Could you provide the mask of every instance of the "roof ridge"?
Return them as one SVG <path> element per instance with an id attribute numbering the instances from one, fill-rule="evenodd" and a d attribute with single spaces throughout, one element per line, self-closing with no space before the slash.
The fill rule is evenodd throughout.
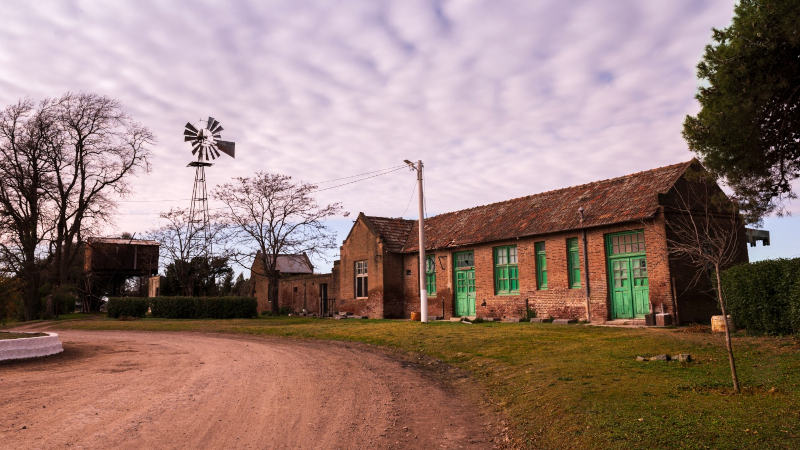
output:
<path id="1" fill-rule="evenodd" d="M 554 193 L 598 184 L 606 182 L 611 182 L 644 174 L 679 167 L 683 165 L 688 166 L 698 159 L 692 158 L 691 160 L 650 169 L 632 173 L 616 177 L 594 181 L 590 182 L 541 192 L 490 203 L 474 206 L 459 210 L 446 212 L 432 216 L 426 217 L 426 220 L 436 217 L 459 213 L 485 207 L 518 201 L 523 199 L 541 196 Z M 416 220 L 411 220 L 415 222 Z"/>
<path id="2" fill-rule="evenodd" d="M 398 220 L 415 222 L 417 220 L 413 219 L 406 219 L 402 217 L 393 217 L 377 216 L 365 215 L 365 217 L 372 219 L 379 219 L 394 220 Z"/>

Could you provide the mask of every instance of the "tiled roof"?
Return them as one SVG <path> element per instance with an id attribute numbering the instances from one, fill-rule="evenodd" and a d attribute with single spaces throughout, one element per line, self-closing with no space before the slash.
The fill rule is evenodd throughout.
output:
<path id="1" fill-rule="evenodd" d="M 426 248 L 433 249 L 456 247 L 548 233 L 634 221 L 652 217 L 659 208 L 658 194 L 666 193 L 690 165 L 697 162 L 694 160 L 606 180 L 546 192 L 426 218 Z M 402 252 L 413 252 L 418 250 L 417 221 L 407 221 L 413 225 L 406 233 L 407 239 Z M 584 223 L 580 222 L 579 207 L 584 207 Z M 371 221 L 375 222 L 377 218 L 371 217 Z"/>
<path id="2" fill-rule="evenodd" d="M 277 260 L 276 268 L 280 273 L 287 274 L 313 274 L 313 266 L 305 253 L 301 254 L 284 254 L 278 255 Z M 259 251 L 254 259 L 252 267 L 254 271 L 263 272 L 263 265 L 261 262 L 261 252 Z"/>
<path id="3" fill-rule="evenodd" d="M 389 218 L 370 216 L 365 216 L 378 234 L 386 247 L 388 251 L 401 252 L 407 241 L 409 232 L 417 221 L 398 218 Z"/>

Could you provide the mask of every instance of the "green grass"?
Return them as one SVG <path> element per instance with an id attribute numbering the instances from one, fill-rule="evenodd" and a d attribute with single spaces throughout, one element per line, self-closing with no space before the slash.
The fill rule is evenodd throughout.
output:
<path id="1" fill-rule="evenodd" d="M 789 338 L 735 336 L 734 345 L 743 394 L 731 394 L 729 370 L 722 337 L 692 329 L 631 329 L 543 324 L 511 324 L 489 323 L 468 325 L 448 322 L 424 324 L 402 321 L 356 320 L 335 321 L 304 318 L 265 318 L 247 320 L 174 320 L 152 319 L 125 322 L 110 320 L 72 321 L 58 323 L 61 328 L 96 330 L 205 331 L 365 342 L 425 354 L 469 371 L 476 383 L 484 386 L 491 402 L 509 418 L 512 434 L 519 444 L 532 447 L 565 448 L 661 448 L 665 447 L 714 448 L 800 448 L 800 340 Z M 691 353 L 695 362 L 636 362 L 636 355 Z"/>
<path id="2" fill-rule="evenodd" d="M 0 331 L 0 340 L 14 339 L 25 338 L 37 337 L 47 335 L 44 333 L 24 333 L 4 332 Z"/>

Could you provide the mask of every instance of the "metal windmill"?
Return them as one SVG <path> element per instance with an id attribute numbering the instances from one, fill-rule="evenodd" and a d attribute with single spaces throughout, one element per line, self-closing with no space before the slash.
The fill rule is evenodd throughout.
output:
<path id="1" fill-rule="evenodd" d="M 195 167 L 195 177 L 190 210 L 188 231 L 189 249 L 189 259 L 195 256 L 203 256 L 208 257 L 212 250 L 210 239 L 208 203 L 205 173 L 205 168 L 213 165 L 210 161 L 220 156 L 220 152 L 235 158 L 235 143 L 221 140 L 220 134 L 223 129 L 218 121 L 209 116 L 205 126 L 200 125 L 199 129 L 189 122 L 186 123 L 184 131 L 184 141 L 189 142 L 192 147 L 192 155 L 197 155 L 197 160 L 190 162 L 187 167 Z"/>

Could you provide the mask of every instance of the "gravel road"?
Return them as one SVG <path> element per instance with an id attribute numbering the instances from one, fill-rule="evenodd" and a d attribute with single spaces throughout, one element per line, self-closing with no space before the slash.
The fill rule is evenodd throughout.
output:
<path id="1" fill-rule="evenodd" d="M 192 333 L 107 332 L 60 331 L 65 353 L 50 358 L 0 364 L 0 447 L 5 448 L 423 448 L 489 448 L 497 445 L 495 420 L 461 393 L 475 383 L 465 378 L 458 387 L 447 387 L 422 369 L 361 345 Z"/>

